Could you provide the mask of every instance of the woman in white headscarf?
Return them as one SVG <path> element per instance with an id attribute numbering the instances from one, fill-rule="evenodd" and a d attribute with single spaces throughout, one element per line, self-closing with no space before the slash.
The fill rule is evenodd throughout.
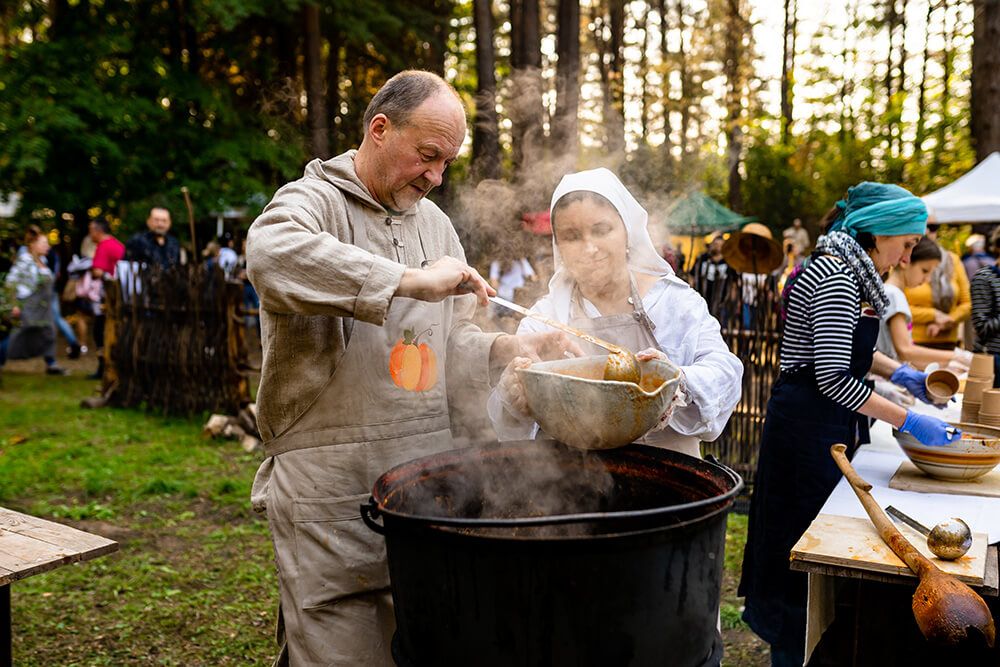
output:
<path id="1" fill-rule="evenodd" d="M 703 298 L 678 277 L 655 249 L 647 231 L 647 213 L 611 171 L 601 168 L 564 176 L 553 195 L 550 209 L 553 232 L 554 275 L 549 283 L 549 293 L 531 309 L 639 353 L 639 358 L 666 357 L 681 368 L 683 376 L 678 396 L 654 430 L 642 441 L 700 457 L 700 441 L 711 441 L 719 436 L 741 396 L 742 363 L 729 350 L 721 336 L 719 323 L 710 314 Z M 532 438 L 538 430 L 528 411 L 516 369 L 530 366 L 531 360 L 517 357 L 509 364 L 489 401 L 489 414 L 501 440 Z M 527 318 L 520 322 L 518 333 L 546 330 L 547 326 Z"/>

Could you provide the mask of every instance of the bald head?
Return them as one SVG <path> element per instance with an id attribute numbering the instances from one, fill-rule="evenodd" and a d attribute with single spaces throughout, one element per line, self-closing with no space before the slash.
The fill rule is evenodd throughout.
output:
<path id="1" fill-rule="evenodd" d="M 363 119 L 365 135 L 369 132 L 372 121 L 378 114 L 382 114 L 398 127 L 403 127 L 410 123 L 413 113 L 432 97 L 443 95 L 454 100 L 456 109 L 461 111 L 464 119 L 464 109 L 457 91 L 447 82 L 437 74 L 421 70 L 406 70 L 393 76 L 383 85 L 372 99 L 366 109 Z"/>

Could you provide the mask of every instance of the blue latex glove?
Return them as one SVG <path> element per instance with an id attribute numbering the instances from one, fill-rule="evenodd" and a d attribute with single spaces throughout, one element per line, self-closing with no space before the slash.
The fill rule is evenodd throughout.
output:
<path id="1" fill-rule="evenodd" d="M 907 364 L 902 364 L 893 373 L 889 379 L 892 383 L 903 387 L 922 402 L 930 404 L 934 404 L 927 394 L 925 382 L 927 374 L 917 370 Z"/>
<path id="2" fill-rule="evenodd" d="M 960 430 L 935 417 L 918 413 L 907 411 L 906 418 L 900 430 L 913 436 L 926 446 L 943 446 L 961 438 Z M 948 429 L 952 429 L 953 433 L 949 434 Z"/>

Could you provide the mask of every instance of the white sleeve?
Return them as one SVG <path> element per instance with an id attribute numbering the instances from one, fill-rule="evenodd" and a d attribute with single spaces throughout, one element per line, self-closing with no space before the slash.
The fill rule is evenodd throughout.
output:
<path id="1" fill-rule="evenodd" d="M 525 277 L 530 277 L 536 275 L 529 261 L 525 257 L 522 261 L 522 270 Z"/>
<path id="2" fill-rule="evenodd" d="M 685 376 L 688 405 L 674 410 L 669 422 L 670 428 L 683 435 L 696 436 L 705 441 L 715 440 L 722 432 L 741 397 L 743 364 L 729 349 L 721 335 L 719 323 L 709 312 L 703 298 L 696 295 L 698 299 L 690 298 L 685 306 L 698 310 L 695 314 L 699 322 L 694 358 L 690 363 L 681 366 Z"/>
<path id="3" fill-rule="evenodd" d="M 489 280 L 499 280 L 500 274 L 500 262 L 495 260 L 491 262 L 489 272 Z"/>

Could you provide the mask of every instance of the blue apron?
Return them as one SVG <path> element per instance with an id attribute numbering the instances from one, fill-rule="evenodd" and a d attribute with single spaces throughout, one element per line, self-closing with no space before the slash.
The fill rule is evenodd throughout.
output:
<path id="1" fill-rule="evenodd" d="M 797 656 L 801 666 L 804 653 L 807 595 L 807 575 L 789 570 L 789 551 L 814 519 L 842 476 L 830 454 L 830 445 L 837 443 L 847 444 L 851 457 L 859 443 L 868 441 L 867 418 L 836 403 L 822 394 L 817 385 L 814 366 L 809 365 L 790 372 L 783 371 L 773 387 L 765 418 L 749 516 L 748 534 L 738 594 L 747 598 L 743 619 L 761 638 L 784 653 Z M 850 373 L 855 379 L 862 380 L 871 367 L 879 325 L 878 317 L 861 315 L 853 333 Z"/>

